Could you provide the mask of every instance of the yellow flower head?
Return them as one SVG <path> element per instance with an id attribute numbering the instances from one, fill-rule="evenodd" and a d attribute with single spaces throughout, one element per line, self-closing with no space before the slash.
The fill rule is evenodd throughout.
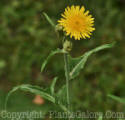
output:
<path id="1" fill-rule="evenodd" d="M 86 11 L 85 13 L 85 9 L 82 5 L 81 9 L 80 6 L 76 6 L 72 5 L 74 6 L 68 7 L 66 8 L 64 14 L 62 14 L 63 19 L 62 17 L 58 22 L 59 22 L 59 25 L 63 27 L 63 31 L 65 31 L 67 36 L 70 35 L 71 38 L 74 37 L 76 41 L 77 40 L 81 40 L 79 39 L 83 38 L 85 39 L 86 37 L 90 38 L 91 32 L 92 32 L 96 29 L 93 27 L 94 23 L 94 18 L 92 18 L 92 15 L 89 15 L 89 11 Z"/>

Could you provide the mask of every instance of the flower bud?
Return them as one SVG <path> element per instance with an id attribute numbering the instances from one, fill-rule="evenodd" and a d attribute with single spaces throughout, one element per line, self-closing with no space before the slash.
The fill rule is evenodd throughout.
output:
<path id="1" fill-rule="evenodd" d="M 63 47 L 64 51 L 69 52 L 72 50 L 72 42 L 68 40 L 66 40 L 63 45 Z"/>
<path id="2" fill-rule="evenodd" d="M 56 31 L 62 31 L 63 29 L 63 27 L 61 25 L 57 24 L 55 28 Z"/>

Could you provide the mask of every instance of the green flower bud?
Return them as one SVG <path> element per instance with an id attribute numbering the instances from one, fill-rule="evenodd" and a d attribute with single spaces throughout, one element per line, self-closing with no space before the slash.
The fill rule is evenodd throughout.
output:
<path id="1" fill-rule="evenodd" d="M 57 24 L 55 28 L 56 31 L 62 31 L 63 29 L 63 27 L 61 25 Z"/>
<path id="2" fill-rule="evenodd" d="M 64 51 L 69 52 L 72 50 L 72 42 L 68 40 L 66 40 L 63 45 L 63 47 Z"/>

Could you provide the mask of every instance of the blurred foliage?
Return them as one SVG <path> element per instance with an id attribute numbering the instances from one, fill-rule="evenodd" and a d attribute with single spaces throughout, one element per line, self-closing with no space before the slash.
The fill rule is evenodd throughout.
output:
<path id="1" fill-rule="evenodd" d="M 57 56 L 50 61 L 46 68 L 45 72 L 41 73 L 40 70 L 41 64 L 47 56 L 51 50 L 53 50 L 58 47 L 62 49 L 62 40 L 57 39 L 56 34 L 53 29 L 45 19 L 41 12 L 46 12 L 53 20 L 56 24 L 57 19 L 59 19 L 61 14 L 66 6 L 71 4 L 80 5 L 84 5 L 87 10 L 88 8 L 95 19 L 95 24 L 96 30 L 90 40 L 86 40 L 74 41 L 73 48 L 71 53 L 73 57 L 81 55 L 85 52 L 99 45 L 106 43 L 110 43 L 117 40 L 117 45 L 113 49 L 100 52 L 97 54 L 92 56 L 87 63 L 88 63 L 85 68 L 81 73 L 80 77 L 71 82 L 71 98 L 73 106 L 75 110 L 104 111 L 108 110 L 119 111 L 124 111 L 125 109 L 123 105 L 114 101 L 106 96 L 109 94 L 113 94 L 120 97 L 125 97 L 125 63 L 124 65 L 125 57 L 125 39 L 124 34 L 125 30 L 125 26 L 124 22 L 125 18 L 125 4 L 124 0 L 61 0 L 63 1 L 55 0 L 36 0 L 38 1 L 30 0 L 1 0 L 0 3 L 0 67 L 0 84 L 1 92 L 4 94 L 14 86 L 19 85 L 24 83 L 33 84 L 39 85 L 44 87 L 48 86 L 51 82 L 52 78 L 58 75 L 59 79 L 57 83 L 57 89 L 65 83 L 64 75 L 63 60 L 63 55 Z M 17 103 L 22 104 L 27 103 L 26 98 L 22 97 L 24 101 L 23 103 Z M 2 101 L 0 97 L 0 106 Z M 7 91 L 4 93 L 1 91 Z M 18 101 L 16 98 L 14 101 Z"/>

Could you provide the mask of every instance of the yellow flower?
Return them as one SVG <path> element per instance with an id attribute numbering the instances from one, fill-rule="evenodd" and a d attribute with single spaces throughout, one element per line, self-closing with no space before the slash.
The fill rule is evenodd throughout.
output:
<path id="1" fill-rule="evenodd" d="M 85 9 L 82 5 L 81 9 L 80 6 L 76 6 L 72 5 L 74 6 L 68 7 L 66 8 L 64 14 L 62 14 L 62 17 L 64 18 L 62 18 L 58 21 L 60 26 L 64 27 L 63 28 L 63 31 L 65 31 L 67 36 L 70 35 L 70 38 L 74 37 L 76 41 L 77 40 L 81 40 L 79 39 L 83 38 L 85 39 L 86 37 L 90 38 L 91 32 L 92 32 L 96 29 L 93 27 L 94 23 L 94 18 L 92 18 L 92 15 L 89 15 L 89 11 L 86 11 L 85 13 Z"/>

